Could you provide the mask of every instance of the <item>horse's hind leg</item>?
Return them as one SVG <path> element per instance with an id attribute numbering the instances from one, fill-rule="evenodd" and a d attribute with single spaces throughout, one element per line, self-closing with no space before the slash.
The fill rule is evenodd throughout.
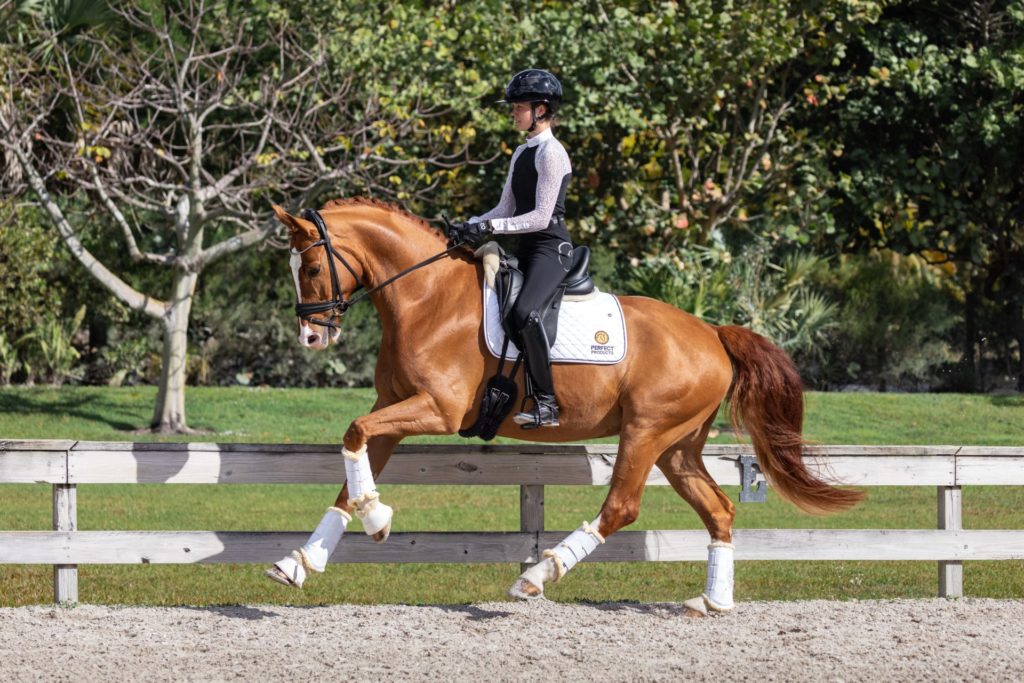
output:
<path id="1" fill-rule="evenodd" d="M 390 528 L 390 509 L 377 501 L 375 495 L 374 477 L 380 473 L 400 439 L 393 437 L 375 437 L 368 440 L 365 452 L 361 450 L 355 454 L 345 451 L 346 483 L 342 488 L 333 507 L 328 508 L 319 524 L 307 542 L 300 548 L 276 563 L 266 571 L 267 576 L 278 583 L 300 588 L 310 572 L 325 572 L 327 562 L 344 533 L 358 502 L 362 502 L 362 519 L 368 532 L 375 531 L 374 539 L 380 542 L 387 538 Z M 383 528 L 377 529 L 374 514 L 383 522 Z"/>
<path id="2" fill-rule="evenodd" d="M 735 506 L 709 474 L 703 464 L 702 450 L 714 418 L 713 414 L 699 431 L 687 436 L 664 452 L 656 463 L 675 490 L 694 508 L 709 531 L 710 538 L 707 580 L 704 594 L 695 601 L 688 601 L 687 605 L 702 613 L 709 609 L 713 611 L 729 611 L 733 609 L 733 561 L 732 528 L 735 515 Z"/>
<path id="3" fill-rule="evenodd" d="M 667 431 L 656 427 L 626 428 L 622 432 L 609 490 L 598 517 L 590 523 L 585 523 L 554 548 L 544 551 L 542 560 L 522 574 L 509 591 L 511 597 L 528 599 L 542 596 L 544 583 L 559 580 L 574 566 L 588 555 L 611 534 L 633 522 L 638 517 L 641 498 L 649 474 L 660 454 L 685 433 L 697 429 L 704 419 L 703 415 Z"/>

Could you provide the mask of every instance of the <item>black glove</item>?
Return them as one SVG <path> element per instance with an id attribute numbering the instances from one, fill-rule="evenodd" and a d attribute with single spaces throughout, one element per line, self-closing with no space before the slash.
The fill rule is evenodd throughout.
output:
<path id="1" fill-rule="evenodd" d="M 466 222 L 456 222 L 451 225 L 450 243 L 462 243 L 475 248 L 491 233 L 491 228 L 488 220 L 474 223 Z"/>

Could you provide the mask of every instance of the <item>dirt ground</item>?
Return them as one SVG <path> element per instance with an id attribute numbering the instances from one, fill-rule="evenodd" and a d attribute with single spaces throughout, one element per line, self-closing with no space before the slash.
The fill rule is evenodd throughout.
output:
<path id="1" fill-rule="evenodd" d="M 393 606 L 128 608 L 85 605 L 67 609 L 44 606 L 0 609 L 0 681 L 96 680 L 197 681 L 247 680 L 314 681 L 331 679 L 357 681 L 431 680 L 466 681 L 538 680 L 547 682 L 600 680 L 899 681 L 939 680 L 1008 681 L 1024 679 L 1024 600 L 901 601 L 745 603 L 729 616 L 692 618 L 677 604 L 632 604 L 487 603 L 467 606 Z"/>

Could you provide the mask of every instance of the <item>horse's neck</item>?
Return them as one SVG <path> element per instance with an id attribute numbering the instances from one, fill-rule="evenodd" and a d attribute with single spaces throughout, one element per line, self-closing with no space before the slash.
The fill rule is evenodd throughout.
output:
<path id="1" fill-rule="evenodd" d="M 470 263 L 458 258 L 442 258 L 400 277 L 371 295 L 385 329 L 416 328 L 425 316 L 432 317 L 465 296 L 474 283 L 476 270 Z M 365 224 L 359 229 L 364 275 L 364 286 L 372 288 L 444 251 L 445 243 L 434 234 L 402 217 L 392 217 L 387 223 L 379 221 Z"/>

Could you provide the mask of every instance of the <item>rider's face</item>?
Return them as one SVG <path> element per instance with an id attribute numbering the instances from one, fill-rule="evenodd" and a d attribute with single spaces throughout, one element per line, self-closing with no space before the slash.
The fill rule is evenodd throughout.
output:
<path id="1" fill-rule="evenodd" d="M 531 115 L 531 103 L 527 102 L 517 102 L 510 105 L 510 111 L 514 126 L 518 131 L 528 131 L 533 122 Z M 538 103 L 536 113 L 538 117 L 544 114 L 546 105 Z"/>

